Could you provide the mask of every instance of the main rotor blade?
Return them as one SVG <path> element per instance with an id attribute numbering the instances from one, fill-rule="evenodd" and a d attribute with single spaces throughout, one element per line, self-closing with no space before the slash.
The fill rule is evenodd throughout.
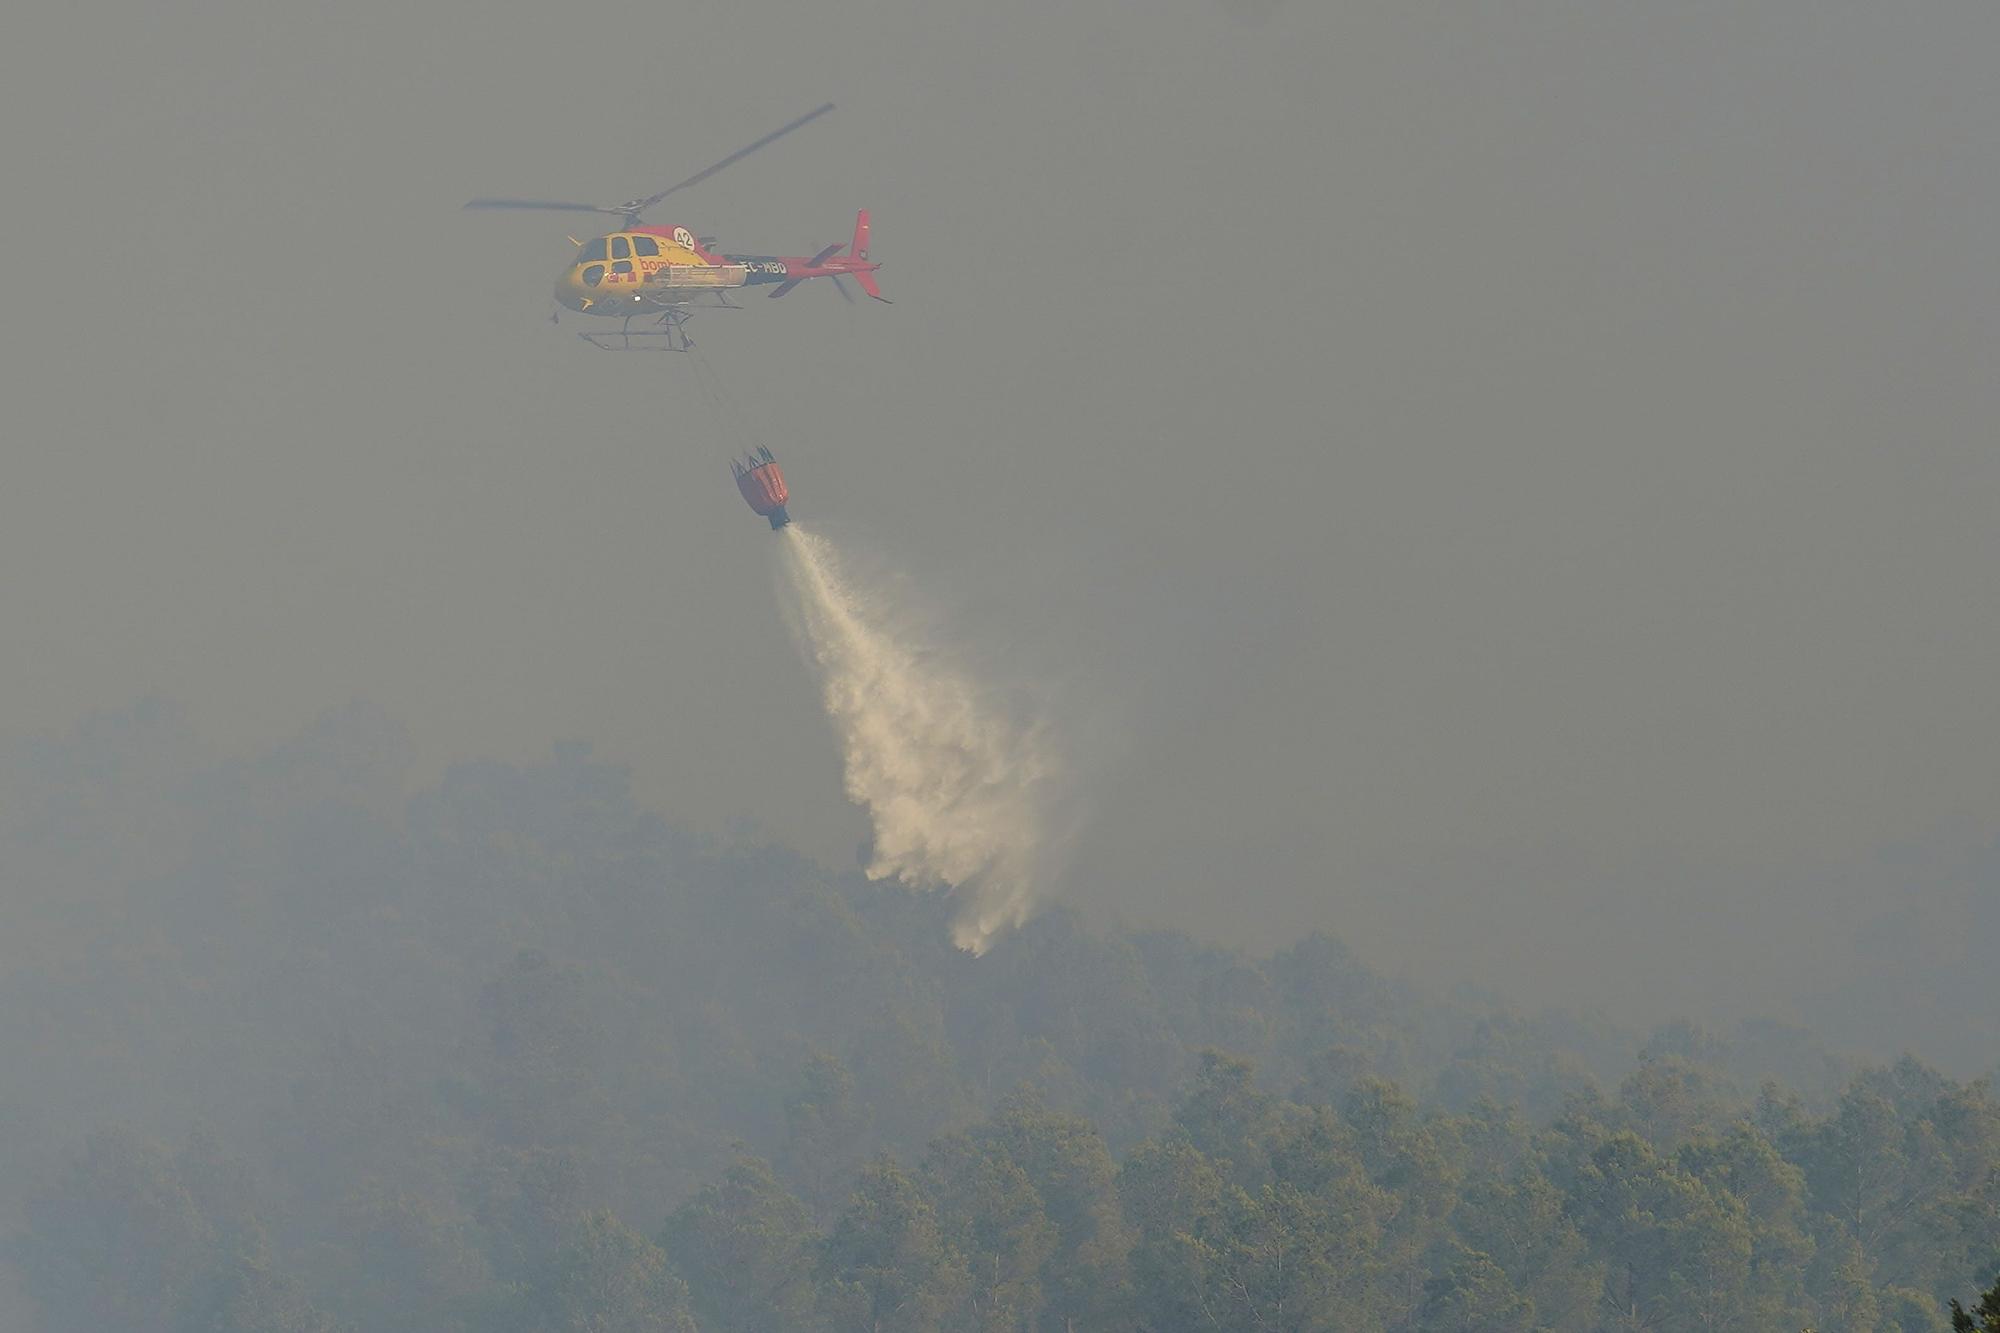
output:
<path id="1" fill-rule="evenodd" d="M 488 198 L 477 198 L 462 206 L 466 209 L 532 209 L 589 212 L 607 212 L 616 213 L 622 210 L 585 203 L 554 201 Z"/>
<path id="2" fill-rule="evenodd" d="M 625 206 L 625 211 L 636 213 L 651 207 L 673 193 L 698 183 L 781 137 L 834 109 L 834 104 L 829 102 L 738 150 L 692 176 L 648 197 Z"/>

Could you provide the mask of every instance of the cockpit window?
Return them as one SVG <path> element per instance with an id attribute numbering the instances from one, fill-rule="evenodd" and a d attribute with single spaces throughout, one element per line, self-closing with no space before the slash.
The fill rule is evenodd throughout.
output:
<path id="1" fill-rule="evenodd" d="M 633 263 L 629 260 L 618 260 L 613 263 L 612 267 L 615 274 L 629 274 L 633 272 Z"/>
<path id="2" fill-rule="evenodd" d="M 613 259 L 625 259 L 630 257 L 630 249 L 628 239 L 622 236 L 611 237 L 611 255 Z"/>
<path id="3" fill-rule="evenodd" d="M 633 250 L 636 255 L 642 257 L 656 257 L 659 253 L 659 244 L 655 238 L 647 235 L 635 235 L 632 239 Z"/>
<path id="4" fill-rule="evenodd" d="M 604 276 L 605 270 L 603 264 L 599 263 L 585 268 L 582 274 L 582 280 L 588 286 L 594 287 L 600 284 Z"/>
<path id="5" fill-rule="evenodd" d="M 581 263 L 586 263 L 594 261 L 602 261 L 606 259 L 606 239 L 600 236 L 584 244 L 579 251 L 576 262 Z"/>

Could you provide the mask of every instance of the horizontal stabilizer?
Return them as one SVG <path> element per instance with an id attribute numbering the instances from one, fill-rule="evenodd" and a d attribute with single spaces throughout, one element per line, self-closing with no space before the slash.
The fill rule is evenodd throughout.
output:
<path id="1" fill-rule="evenodd" d="M 869 297 L 884 303 L 894 303 L 882 294 L 872 270 L 863 269 L 855 271 L 853 275 Z"/>

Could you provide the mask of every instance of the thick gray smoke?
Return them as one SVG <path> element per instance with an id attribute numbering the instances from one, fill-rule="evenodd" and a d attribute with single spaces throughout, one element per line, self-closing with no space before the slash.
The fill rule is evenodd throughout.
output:
<path id="1" fill-rule="evenodd" d="M 844 574 L 829 542 L 794 525 L 784 529 L 784 569 L 794 629 L 821 679 L 824 704 L 844 748 L 845 790 L 874 823 L 870 878 L 895 878 L 913 887 L 953 886 L 964 898 L 952 932 L 957 946 L 982 954 L 1000 933 L 1027 920 L 1050 870 L 1051 826 L 1061 769 L 1043 721 L 1009 718 L 968 676 L 942 663 L 879 597 L 873 599 Z"/>

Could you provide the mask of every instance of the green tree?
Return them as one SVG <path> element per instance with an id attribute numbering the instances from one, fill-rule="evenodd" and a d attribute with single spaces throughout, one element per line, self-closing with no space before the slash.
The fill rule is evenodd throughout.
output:
<path id="1" fill-rule="evenodd" d="M 1817 1316 L 1816 1327 L 1820 1333 L 1875 1333 L 1879 1326 L 1881 1312 L 1869 1275 L 1869 1264 L 1859 1245 L 1847 1231 L 1836 1228 L 1819 1246 L 1807 1284 Z"/>
<path id="2" fill-rule="evenodd" d="M 2000 1280 L 1996 1280 L 1993 1287 L 1982 1293 L 1974 1310 L 1968 1313 L 1955 1298 L 1950 1301 L 1950 1316 L 1953 1333 L 2000 1333 Z"/>
<path id="3" fill-rule="evenodd" d="M 1383 1321 L 1388 1309 L 1381 1281 L 1383 1222 L 1394 1211 L 1390 1196 L 1370 1183 L 1351 1147 L 1350 1132 L 1328 1108 L 1290 1108 L 1263 1134 L 1268 1150 L 1261 1173 L 1269 1179 L 1253 1193 L 1223 1180 L 1215 1166 L 1183 1137 L 1141 1147 L 1128 1161 L 1119 1185 L 1139 1237 L 1132 1259 L 1135 1305 L 1148 1328 L 1285 1329 L 1293 1330 L 1371 1328 Z"/>
<path id="4" fill-rule="evenodd" d="M 1878 1302 L 1883 1333 L 1948 1333 L 1950 1324 L 1946 1313 L 1928 1293 L 1901 1287 L 1887 1287 L 1880 1292 Z"/>
<path id="5" fill-rule="evenodd" d="M 509 1327 L 521 1333 L 696 1333 L 697 1325 L 689 1309 L 686 1285 L 671 1273 L 664 1252 L 609 1213 L 586 1213 L 571 1238 L 544 1265 L 508 1313 Z"/>
<path id="6" fill-rule="evenodd" d="M 948 1327 L 968 1296 L 970 1281 L 963 1258 L 947 1243 L 933 1207 L 912 1177 L 892 1160 L 883 1157 L 864 1169 L 852 1199 L 825 1243 L 822 1257 L 825 1300 L 837 1328 L 866 1333 L 919 1333 Z"/>
<path id="7" fill-rule="evenodd" d="M 1189 1294 L 1203 1319 L 1222 1329 L 1282 1330 L 1291 1333 L 1369 1328 L 1381 1322 L 1383 1312 L 1373 1282 L 1378 1266 L 1374 1258 L 1381 1231 L 1367 1208 L 1334 1192 L 1308 1193 L 1287 1181 L 1265 1186 L 1255 1197 L 1239 1190 L 1218 1225 L 1182 1239 Z"/>
<path id="8" fill-rule="evenodd" d="M 1155 1241 L 1192 1228 L 1199 1220 L 1214 1216 L 1223 1206 L 1226 1182 L 1213 1164 L 1181 1134 L 1162 1140 L 1147 1141 L 1134 1148 L 1120 1168 L 1117 1182 L 1122 1216 L 1136 1231 L 1141 1241 Z"/>
<path id="9" fill-rule="evenodd" d="M 1173 1113 L 1174 1122 L 1196 1149 L 1241 1184 L 1252 1185 L 1263 1179 L 1263 1155 L 1259 1141 L 1272 1126 L 1277 1100 L 1256 1088 L 1251 1062 L 1214 1049 L 1200 1052 L 1194 1077 Z"/>
<path id="10" fill-rule="evenodd" d="M 1746 1210 L 1733 1196 L 1712 1193 L 1697 1179 L 1660 1158 L 1639 1136 L 1625 1131 L 1604 1140 L 1578 1172 L 1571 1189 L 1570 1212 L 1607 1267 L 1606 1300 L 1612 1328 L 1679 1329 L 1757 1329 L 1754 1302 L 1750 1299 L 1752 1236 Z"/>
<path id="11" fill-rule="evenodd" d="M 837 1058 L 818 1052 L 807 1061 L 800 1088 L 785 1101 L 786 1142 L 777 1167 L 818 1220 L 832 1217 L 845 1199 L 861 1159 L 865 1120 L 856 1102 L 853 1077 Z"/>
<path id="12" fill-rule="evenodd" d="M 1423 1333 L 1532 1333 L 1537 1327 L 1533 1302 L 1515 1291 L 1501 1267 L 1484 1254 L 1467 1253 L 1451 1262 L 1444 1272 L 1424 1283 L 1424 1300 L 1415 1326 Z"/>
<path id="13" fill-rule="evenodd" d="M 1061 1242 L 1061 1231 L 1049 1218 L 1042 1199 L 1020 1164 L 985 1150 L 969 1138 L 958 1134 L 932 1145 L 924 1167 L 946 1239 L 965 1257 L 971 1284 L 971 1327 L 993 1331 L 1031 1328 L 1043 1305 L 1043 1271 Z"/>
<path id="14" fill-rule="evenodd" d="M 811 1274 L 817 1237 L 804 1204 L 784 1190 L 763 1160 L 743 1156 L 729 1167 L 720 1183 L 705 1187 L 681 1205 L 668 1219 L 660 1240 L 674 1267 L 687 1281 L 694 1311 L 705 1329 L 747 1332 L 804 1327 L 817 1302 Z"/>
<path id="15" fill-rule="evenodd" d="M 1676 1166 L 1701 1181 L 1711 1195 L 1741 1206 L 1752 1236 L 1751 1270 L 1744 1294 L 1745 1314 L 1762 1327 L 1778 1327 L 1788 1312 L 1805 1307 L 1804 1279 L 1815 1248 L 1806 1230 L 1805 1188 L 1802 1171 L 1785 1161 L 1757 1129 L 1741 1121 L 1721 1139 L 1701 1139 L 1684 1145 L 1675 1157 Z"/>
<path id="16" fill-rule="evenodd" d="M 523 1281 L 545 1264 L 575 1231 L 587 1209 L 582 1167 L 577 1154 L 571 1150 L 494 1148 L 479 1155 L 462 1182 L 461 1193 L 483 1237 L 484 1248 L 495 1271 L 507 1281 Z"/>
<path id="17" fill-rule="evenodd" d="M 1122 1214 L 1137 1235 L 1130 1261 L 1134 1302 L 1145 1327 L 1161 1329 L 1216 1326 L 1204 1307 L 1203 1276 L 1214 1249 L 1203 1237 L 1218 1235 L 1223 1228 L 1225 1213 L 1240 1193 L 1182 1133 L 1166 1139 L 1139 1144 L 1127 1157 L 1117 1178 Z"/>
<path id="18" fill-rule="evenodd" d="M 173 1333 L 339 1333 L 340 1326 L 330 1315 L 313 1307 L 294 1283 L 272 1272 L 263 1254 L 238 1255 L 202 1275 L 181 1303 Z"/>
<path id="19" fill-rule="evenodd" d="M 1814 1203 L 1840 1221 L 1871 1259 L 1880 1253 L 1898 1228 L 1921 1210 L 1943 1183 L 1927 1122 L 1906 1120 L 1897 1100 L 1859 1080 L 1842 1098 L 1836 1115 L 1819 1126 L 1807 1147 L 1804 1164 Z"/>
<path id="20" fill-rule="evenodd" d="M 1724 1093 L 1710 1070 L 1678 1056 L 1663 1056 L 1646 1060 L 1620 1085 L 1619 1094 L 1629 1125 L 1660 1151 L 1671 1151 L 1699 1130 L 1716 1128 L 1728 1120 Z"/>
<path id="21" fill-rule="evenodd" d="M 1376 1256 L 1389 1289 L 1400 1293 L 1403 1317 L 1413 1316 L 1421 1300 L 1426 1271 L 1424 1256 L 1442 1237 L 1447 1219 L 1458 1202 L 1459 1173 L 1455 1160 L 1461 1150 L 1449 1120 L 1421 1118 L 1414 1101 L 1393 1084 L 1369 1078 L 1358 1083 L 1341 1103 L 1340 1122 L 1347 1128 L 1352 1158 L 1376 1188 L 1395 1199 L 1395 1207 L 1383 1211 L 1385 1221 Z"/>
<path id="22" fill-rule="evenodd" d="M 215 1237 L 166 1151 L 157 1144 L 120 1132 L 94 1132 L 53 1188 L 30 1200 L 15 1257 L 30 1296 L 40 1305 L 48 1333 L 153 1333 L 172 1326 L 176 1310 L 215 1260 Z"/>
<path id="23" fill-rule="evenodd" d="M 1130 1240 L 1119 1205 L 1116 1164 L 1098 1131 L 1084 1119 L 1049 1110 L 1033 1092 L 1010 1097 L 989 1119 L 974 1128 L 969 1137 L 987 1157 L 1013 1165 L 1031 1188 L 1056 1230 L 1056 1246 L 1040 1279 L 1050 1321 L 1096 1327 L 1111 1322 L 1124 1296 Z"/>
<path id="24" fill-rule="evenodd" d="M 1985 1079 L 1965 1086 L 1947 1084 L 1934 1101 L 1923 1107 L 1907 1141 L 1918 1164 L 1919 1195 L 1907 1215 L 1882 1242 L 1875 1256 L 1880 1274 L 1894 1283 L 1943 1296 L 1984 1271 L 2000 1248 L 2000 1122 L 2000 1110 Z"/>
<path id="25" fill-rule="evenodd" d="M 1557 1333 L 1580 1333 L 1595 1326 L 1605 1275 L 1602 1265 L 1592 1259 L 1587 1243 L 1566 1211 L 1563 1195 L 1540 1173 L 1530 1170 L 1510 1182 L 1488 1181 L 1469 1187 L 1453 1217 L 1453 1227 L 1463 1245 L 1497 1263 L 1508 1278 L 1511 1286 L 1533 1302 L 1538 1324 Z"/>
<path id="26" fill-rule="evenodd" d="M 373 1333 L 407 1329 L 412 1333 L 445 1333 L 464 1326 L 494 1282 L 473 1227 L 455 1206 L 371 1181 L 358 1188 L 337 1211 L 341 1245 L 328 1263 L 317 1293 L 350 1320 Z"/>

